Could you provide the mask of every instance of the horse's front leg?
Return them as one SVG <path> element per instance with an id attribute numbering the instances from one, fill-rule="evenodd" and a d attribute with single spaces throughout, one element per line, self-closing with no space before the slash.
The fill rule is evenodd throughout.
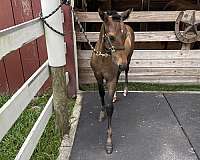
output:
<path id="1" fill-rule="evenodd" d="M 105 103 L 104 99 L 105 93 L 103 82 L 103 78 L 102 75 L 96 74 L 96 72 L 94 72 L 95 77 L 97 81 L 99 93 L 101 101 L 101 109 L 99 117 L 99 122 L 100 122 L 104 119 L 106 114 L 105 113 Z"/>
<path id="2" fill-rule="evenodd" d="M 108 105 L 106 105 L 106 111 L 108 119 L 107 137 L 106 146 L 106 150 L 107 154 L 111 154 L 113 150 L 112 135 L 112 129 L 111 125 L 113 110 L 114 110 L 113 103 L 113 98 L 116 88 L 116 83 L 118 82 L 111 82 L 106 84 L 108 84 Z"/>
<path id="3" fill-rule="evenodd" d="M 105 118 L 106 113 L 105 112 L 105 99 L 104 101 L 105 92 L 103 84 L 103 78 L 98 80 L 98 85 L 99 93 L 101 100 L 101 109 L 99 117 L 99 122 L 102 122 Z"/>

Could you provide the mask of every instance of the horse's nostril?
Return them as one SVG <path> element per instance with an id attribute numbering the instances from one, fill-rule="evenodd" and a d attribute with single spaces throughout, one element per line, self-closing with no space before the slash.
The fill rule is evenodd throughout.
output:
<path id="1" fill-rule="evenodd" d="M 120 64 L 119 67 L 120 70 L 123 71 L 127 68 L 127 65 L 125 64 Z"/>

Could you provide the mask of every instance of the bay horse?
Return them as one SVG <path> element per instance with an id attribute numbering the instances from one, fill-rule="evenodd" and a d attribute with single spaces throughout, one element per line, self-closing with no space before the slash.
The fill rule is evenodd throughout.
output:
<path id="1" fill-rule="evenodd" d="M 131 27 L 122 22 L 127 19 L 132 10 L 133 9 L 129 9 L 121 13 L 121 14 L 115 11 L 109 11 L 105 12 L 99 9 L 99 15 L 103 22 L 101 28 L 98 40 L 93 51 L 90 63 L 91 67 L 93 71 L 98 84 L 98 88 L 102 106 L 99 118 L 99 121 L 102 121 L 107 114 L 108 122 L 107 135 L 107 139 L 105 147 L 107 154 L 111 154 L 113 150 L 112 137 L 112 132 L 111 123 L 113 111 L 114 110 L 113 106 L 113 102 L 115 99 L 114 95 L 115 95 L 117 83 L 118 83 L 119 76 L 122 71 L 125 71 L 125 83 L 124 96 L 126 96 L 128 89 L 128 76 L 129 66 L 133 52 L 134 48 L 134 42 L 135 38 L 134 33 Z M 104 95 L 105 97 L 105 91 L 103 82 L 105 79 L 108 90 L 108 103 L 109 104 L 105 105 Z"/>

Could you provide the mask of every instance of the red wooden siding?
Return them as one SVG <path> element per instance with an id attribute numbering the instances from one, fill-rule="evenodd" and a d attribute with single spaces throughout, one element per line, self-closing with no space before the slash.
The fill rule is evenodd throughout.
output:
<path id="1" fill-rule="evenodd" d="M 46 60 L 47 58 L 47 53 L 44 36 L 24 46 L 18 50 L 8 55 L 0 61 L 0 93 L 12 93 L 16 91 Z M 28 21 L 34 18 L 39 17 L 41 10 L 40 0 L 1 0 L 0 9 L 0 29 L 2 29 Z M 69 71 L 70 79 L 68 90 L 69 95 L 76 95 L 76 87 L 75 68 L 74 64 L 73 43 L 73 37 L 71 17 L 70 7 L 64 7 L 65 17 L 65 21 L 68 23 L 64 23 L 65 33 L 67 33 L 65 40 L 68 44 L 67 51 L 67 71 Z M 42 88 L 42 90 L 49 88 L 51 80 L 49 79 Z"/>
<path id="2" fill-rule="evenodd" d="M 72 22 L 71 7 L 69 6 L 65 6 L 63 7 L 64 13 L 64 22 L 65 20 L 64 27 L 64 31 L 66 35 L 65 37 L 65 41 L 67 44 L 66 49 L 67 47 L 67 70 L 69 73 L 69 77 L 68 92 L 69 96 L 73 96 L 76 95 L 76 79 L 75 68 L 74 51 L 73 33 Z"/>
<path id="3" fill-rule="evenodd" d="M 39 66 L 38 52 L 37 51 L 36 41 L 34 41 L 26 45 L 19 49 L 21 57 L 22 66 L 25 79 L 26 80 L 36 71 Z M 15 25 L 18 24 L 22 23 L 29 20 L 33 19 L 32 5 L 30 0 L 22 0 L 18 1 L 14 0 L 10 0 L 12 1 L 13 12 L 15 21 Z"/>
<path id="4" fill-rule="evenodd" d="M 9 88 L 6 75 L 5 68 L 3 61 L 4 60 L 0 61 L 0 93 L 3 93 L 9 90 Z"/>
<path id="5" fill-rule="evenodd" d="M 3 58 L 3 59 L 0 63 L 0 93 L 12 93 L 19 89 L 25 81 L 26 80 L 36 71 L 40 64 L 39 60 L 38 49 L 35 40 L 16 51 L 10 54 Z M 30 0 L 22 0 L 18 1 L 14 0 L 1 0 L 0 11 L 0 29 L 8 28 L 8 27 L 22 23 L 29 20 L 33 19 L 33 14 L 32 5 Z"/>
<path id="6" fill-rule="evenodd" d="M 2 84 L 0 87 L 0 91 L 4 93 L 13 92 L 23 84 L 24 80 L 23 72 L 21 64 L 19 51 L 15 51 L 7 56 L 1 61 L 0 70 L 1 75 L 0 76 L 1 78 L 0 83 Z M 1 0 L 0 11 L 0 29 L 4 29 L 11 26 L 15 25 L 13 17 L 12 8 L 12 6 L 10 0 Z"/>
<path id="7" fill-rule="evenodd" d="M 6 2 L 7 1 L 2 1 L 0 7 L 0 21 L 1 21 L 0 25 L 0 29 L 6 28 L 12 25 L 13 25 L 12 15 L 12 11 L 10 10 L 6 10 L 6 8 L 10 8 L 11 10 L 11 4 Z M 0 62 L 0 91 L 1 93 L 6 92 L 10 91 L 9 90 L 8 82 L 7 79 L 6 74 L 4 61 L 2 59 Z M 8 17 L 11 16 L 10 18 L 5 18 Z"/>

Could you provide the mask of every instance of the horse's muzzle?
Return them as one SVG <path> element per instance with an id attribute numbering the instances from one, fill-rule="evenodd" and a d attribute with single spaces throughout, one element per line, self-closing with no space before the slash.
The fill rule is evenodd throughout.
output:
<path id="1" fill-rule="evenodd" d="M 127 66 L 127 64 L 120 64 L 119 66 L 119 70 L 122 71 L 126 70 Z"/>

